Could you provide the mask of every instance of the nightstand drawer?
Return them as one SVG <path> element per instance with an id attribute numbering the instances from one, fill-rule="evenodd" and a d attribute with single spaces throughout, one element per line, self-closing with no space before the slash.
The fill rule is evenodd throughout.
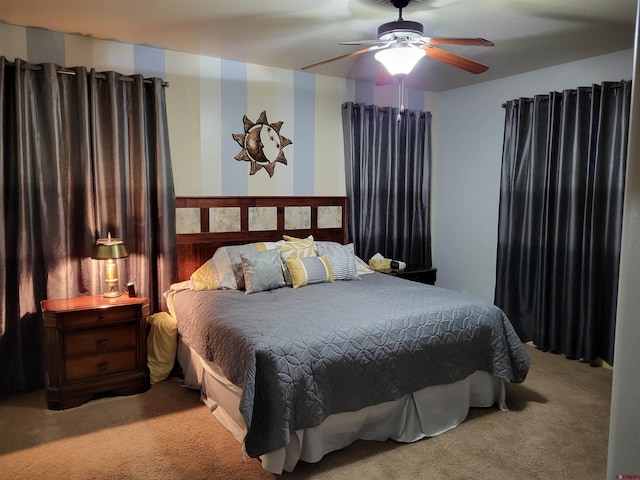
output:
<path id="1" fill-rule="evenodd" d="M 130 349 L 117 352 L 113 352 L 108 354 L 100 354 L 88 356 L 84 356 L 73 359 L 67 359 L 65 362 L 65 381 L 72 382 L 88 379 L 95 379 L 99 377 L 132 371 L 136 370 L 136 349 Z"/>
<path id="2" fill-rule="evenodd" d="M 129 324 L 120 326 L 72 332 L 66 333 L 64 339 L 64 351 L 67 358 L 74 357 L 80 355 L 102 353 L 129 348 L 135 349 L 137 344 L 137 324 Z"/>
<path id="3" fill-rule="evenodd" d="M 135 317 L 135 312 L 130 308 L 112 308 L 108 309 L 96 309 L 74 312 L 67 312 L 62 316 L 62 320 L 64 327 L 69 328 L 106 324 L 121 321 L 129 320 Z"/>

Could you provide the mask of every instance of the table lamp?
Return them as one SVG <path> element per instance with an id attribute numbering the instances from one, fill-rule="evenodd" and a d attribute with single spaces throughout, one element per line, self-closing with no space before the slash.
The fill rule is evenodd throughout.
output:
<path id="1" fill-rule="evenodd" d="M 117 238 L 112 238 L 109 231 L 107 238 L 102 238 L 98 239 L 94 248 L 92 258 L 105 261 L 105 282 L 106 288 L 102 296 L 111 298 L 121 296 L 121 291 L 118 284 L 116 259 L 128 257 L 128 253 L 121 239 Z"/>

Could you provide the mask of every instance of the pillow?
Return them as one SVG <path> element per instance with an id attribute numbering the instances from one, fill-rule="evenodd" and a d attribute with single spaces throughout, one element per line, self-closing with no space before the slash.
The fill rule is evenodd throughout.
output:
<path id="1" fill-rule="evenodd" d="M 357 256 L 355 256 L 356 265 L 357 271 L 359 275 L 370 274 L 374 273 L 375 269 L 366 263 L 364 260 Z"/>
<path id="2" fill-rule="evenodd" d="M 312 256 L 317 256 L 315 250 L 315 244 L 313 236 L 311 235 L 304 239 L 301 239 L 284 235 L 281 241 L 277 242 L 280 252 L 282 260 L 285 261 L 290 258 L 295 259 Z"/>
<path id="3" fill-rule="evenodd" d="M 243 269 L 246 294 L 248 294 L 280 288 L 286 285 L 284 280 L 281 260 L 279 251 L 275 249 L 260 251 L 253 253 L 241 254 L 242 265 Z"/>
<path id="4" fill-rule="evenodd" d="M 260 242 L 248 244 L 218 247 L 212 258 L 192 274 L 191 278 L 194 282 L 195 290 L 228 289 L 244 289 L 244 276 L 242 264 L 241 254 L 245 254 L 277 248 L 277 242 Z"/>
<path id="5" fill-rule="evenodd" d="M 228 289 L 244 289 L 244 277 L 242 267 L 241 254 L 255 253 L 258 250 L 254 244 L 244 244 L 246 245 L 224 246 L 217 249 L 212 259 L 218 273 L 219 288 Z"/>
<path id="6" fill-rule="evenodd" d="M 286 266 L 286 260 L 291 259 L 298 259 L 313 256 L 313 257 L 317 256 L 315 249 L 314 237 L 311 235 L 304 239 L 295 238 L 290 236 L 284 235 L 282 240 L 277 242 L 283 264 Z M 290 286 L 292 285 L 292 280 L 288 268 L 284 268 L 284 274 L 286 283 Z"/>
<path id="7" fill-rule="evenodd" d="M 361 280 L 357 270 L 353 243 L 342 245 L 336 242 L 324 242 L 320 241 L 316 243 L 317 256 L 326 256 L 330 264 L 334 276 L 334 280 Z"/>
<path id="8" fill-rule="evenodd" d="M 333 283 L 334 280 L 332 271 L 326 256 L 316 257 L 318 256 L 311 256 L 298 259 L 289 259 L 285 261 L 292 278 L 292 284 L 293 288 L 297 288 L 316 283 Z"/>
<path id="9" fill-rule="evenodd" d="M 198 291 L 201 290 L 215 290 L 220 288 L 220 285 L 218 277 L 218 272 L 212 258 L 199 267 L 190 277 L 190 279 L 193 283 L 194 289 Z"/>

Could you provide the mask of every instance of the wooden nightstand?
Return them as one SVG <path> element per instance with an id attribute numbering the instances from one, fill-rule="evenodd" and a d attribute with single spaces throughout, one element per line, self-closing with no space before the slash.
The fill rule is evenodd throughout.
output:
<path id="1" fill-rule="evenodd" d="M 96 393 L 109 392 L 120 395 L 129 395 L 146 391 L 150 385 L 147 363 L 147 328 L 146 319 L 150 312 L 148 298 L 130 298 L 126 294 L 115 298 L 106 298 L 102 296 L 84 296 L 66 299 L 42 301 L 43 317 L 46 335 L 47 362 L 46 393 L 48 408 L 58 410 L 78 406 L 92 398 Z"/>
<path id="2" fill-rule="evenodd" d="M 434 285 L 436 281 L 437 268 L 420 266 L 410 265 L 402 270 L 378 270 L 383 273 L 422 283 Z"/>

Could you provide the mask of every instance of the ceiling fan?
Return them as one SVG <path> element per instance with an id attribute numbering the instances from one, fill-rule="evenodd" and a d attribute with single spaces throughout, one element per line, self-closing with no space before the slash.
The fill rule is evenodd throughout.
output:
<path id="1" fill-rule="evenodd" d="M 491 41 L 481 38 L 429 37 L 423 35 L 423 25 L 417 22 L 404 20 L 402 16 L 402 9 L 408 5 L 411 0 L 390 0 L 391 4 L 399 10 L 399 16 L 397 20 L 380 25 L 378 29 L 378 38 L 374 40 L 369 40 L 346 42 L 340 42 L 340 45 L 367 45 L 362 49 L 310 65 L 303 67 L 302 70 L 311 69 L 335 61 L 374 51 L 376 59 L 385 66 L 391 75 L 400 78 L 406 76 L 420 59 L 426 56 L 474 74 L 478 74 L 486 71 L 489 67 L 475 61 L 436 47 L 440 45 L 481 46 L 489 47 L 494 45 Z"/>

